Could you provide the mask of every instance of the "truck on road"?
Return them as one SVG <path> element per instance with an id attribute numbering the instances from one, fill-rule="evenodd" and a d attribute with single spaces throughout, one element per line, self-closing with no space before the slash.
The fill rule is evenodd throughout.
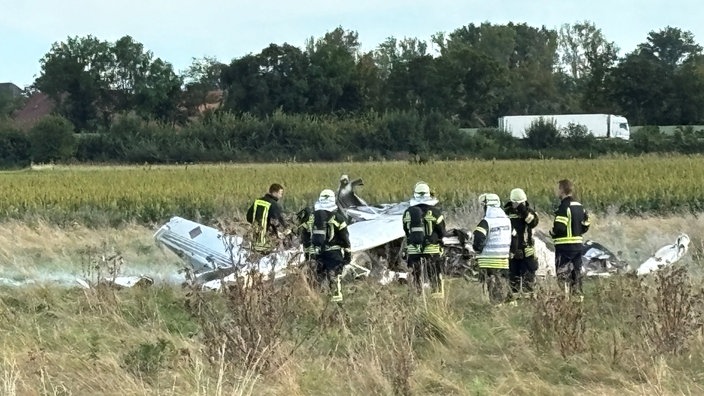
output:
<path id="1" fill-rule="evenodd" d="M 559 130 L 567 128 L 570 123 L 585 126 L 594 137 L 601 138 L 618 138 L 626 140 L 630 140 L 630 129 L 628 121 L 625 117 L 619 115 L 605 114 L 562 114 L 560 115 L 535 115 L 503 116 L 498 119 L 498 128 L 505 131 L 518 138 L 525 138 L 532 123 L 537 121 L 541 118 L 545 121 L 554 123 Z"/>

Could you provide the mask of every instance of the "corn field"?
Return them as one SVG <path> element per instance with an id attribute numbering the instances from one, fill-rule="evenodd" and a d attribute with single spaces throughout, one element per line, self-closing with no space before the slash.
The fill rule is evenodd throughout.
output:
<path id="1" fill-rule="evenodd" d="M 35 218 L 61 222 L 74 221 L 89 223 L 99 220 L 114 223 L 133 221 L 144 223 L 161 222 L 175 215 L 207 221 L 216 217 L 241 215 L 252 199 L 265 193 L 271 182 L 285 185 L 284 209 L 291 212 L 311 204 L 323 188 L 337 189 L 339 176 L 346 173 L 352 178 L 362 178 L 365 184 L 357 193 L 370 203 L 392 202 L 409 199 L 414 184 L 420 180 L 428 182 L 446 209 L 462 206 L 483 192 L 495 192 L 506 200 L 511 188 L 520 187 L 527 192 L 529 199 L 538 210 L 551 211 L 557 203 L 554 192 L 558 180 L 568 178 L 574 181 L 578 198 L 592 211 L 604 211 L 614 207 L 628 213 L 650 212 L 657 213 L 686 210 L 701 210 L 704 206 L 704 162 L 701 157 L 678 156 L 648 157 L 589 160 L 479 161 L 437 162 L 422 164 L 410 164 L 405 162 L 217 165 L 100 167 L 78 166 L 0 173 L 0 218 L 28 219 Z"/>

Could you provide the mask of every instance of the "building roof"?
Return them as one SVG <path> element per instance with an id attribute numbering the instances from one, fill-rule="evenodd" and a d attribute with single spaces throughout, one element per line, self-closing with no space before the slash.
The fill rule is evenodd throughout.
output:
<path id="1" fill-rule="evenodd" d="M 46 94 L 39 92 L 29 97 L 24 106 L 13 114 L 13 119 L 17 125 L 23 128 L 31 128 L 37 121 L 53 112 L 56 107 L 56 103 Z"/>

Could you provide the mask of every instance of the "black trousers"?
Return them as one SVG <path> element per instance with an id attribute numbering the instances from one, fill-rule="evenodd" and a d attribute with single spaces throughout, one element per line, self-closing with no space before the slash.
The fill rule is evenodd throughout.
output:
<path id="1" fill-rule="evenodd" d="M 568 283 L 572 294 L 582 294 L 582 250 L 556 250 L 555 255 L 556 276 L 561 286 Z"/>
<path id="2" fill-rule="evenodd" d="M 344 266 L 344 258 L 341 250 L 332 250 L 330 251 L 325 251 L 319 254 L 316 259 L 316 273 L 318 282 L 322 283 L 324 281 L 332 282 L 335 278 L 335 277 L 341 273 Z"/>
<path id="3" fill-rule="evenodd" d="M 535 276 L 538 268 L 538 262 L 534 255 L 529 257 L 515 258 L 509 260 L 509 281 L 512 293 L 519 293 L 521 290 L 521 279 L 523 284 L 523 290 L 526 292 L 532 292 L 535 280 Z"/>
<path id="4" fill-rule="evenodd" d="M 441 290 L 442 258 L 440 254 L 409 254 L 407 260 L 408 266 L 412 268 L 414 285 L 418 291 L 422 291 L 422 286 L 423 280 L 421 275 L 424 271 L 427 274 L 430 284 L 432 292 L 436 292 Z"/>

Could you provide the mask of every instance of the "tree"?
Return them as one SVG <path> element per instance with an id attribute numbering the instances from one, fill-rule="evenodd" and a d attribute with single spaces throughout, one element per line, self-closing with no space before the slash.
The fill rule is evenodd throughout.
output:
<path id="1" fill-rule="evenodd" d="M 364 106 L 361 102 L 360 85 L 354 79 L 357 58 L 359 54 L 360 45 L 357 32 L 344 30 L 341 26 L 315 40 L 311 39 L 307 43 L 306 53 L 310 59 L 310 65 L 308 77 L 309 85 L 308 97 L 309 109 L 315 113 L 325 113 L 343 111 L 356 111 Z"/>
<path id="2" fill-rule="evenodd" d="M 618 47 L 612 42 L 607 41 L 601 30 L 592 23 L 587 21 L 571 24 L 566 24 L 561 27 L 559 34 L 559 50 L 562 69 L 564 70 L 571 80 L 569 85 L 572 89 L 571 93 L 578 96 L 581 109 L 587 112 L 614 112 L 613 107 L 606 92 L 605 81 L 612 70 L 618 58 Z"/>
<path id="3" fill-rule="evenodd" d="M 223 74 L 227 68 L 227 65 L 223 64 L 213 57 L 205 57 L 201 58 L 193 58 L 192 63 L 186 71 L 180 75 L 185 84 L 184 103 L 187 109 L 189 115 L 195 115 L 200 107 L 211 102 L 210 95 L 213 92 L 225 90 L 226 88 L 223 82 Z M 217 94 L 217 100 L 221 100 L 222 96 Z"/>
<path id="4" fill-rule="evenodd" d="M 145 51 L 143 45 L 126 35 L 113 43 L 102 41 L 90 35 L 85 37 L 70 37 L 64 42 L 54 43 L 51 49 L 41 60 L 41 73 L 35 82 L 35 87 L 48 95 L 59 104 L 59 112 L 70 120 L 78 130 L 96 130 L 100 125 L 108 127 L 115 112 L 135 111 L 144 116 L 173 121 L 179 101 L 181 83 L 170 65 L 159 58 L 155 59 L 150 51 Z"/>
<path id="5" fill-rule="evenodd" d="M 40 60 L 41 70 L 40 75 L 34 83 L 35 87 L 49 96 L 58 104 L 59 111 L 79 130 L 95 130 L 98 125 L 98 119 L 101 115 L 98 109 L 108 107 L 103 103 L 109 86 L 108 75 L 112 62 L 109 44 L 90 35 L 85 37 L 70 37 L 64 42 L 58 42 L 53 44 L 49 52 Z"/>
<path id="6" fill-rule="evenodd" d="M 614 71 L 608 83 L 611 96 L 626 114 L 636 124 L 670 125 L 698 121 L 693 118 L 700 118 L 699 112 L 692 108 L 704 105 L 700 92 L 695 87 L 701 87 L 704 83 L 699 63 L 702 48 L 694 42 L 692 34 L 676 28 L 667 27 L 663 30 L 650 32 L 646 41 L 638 46 L 636 50 L 627 55 Z"/>

